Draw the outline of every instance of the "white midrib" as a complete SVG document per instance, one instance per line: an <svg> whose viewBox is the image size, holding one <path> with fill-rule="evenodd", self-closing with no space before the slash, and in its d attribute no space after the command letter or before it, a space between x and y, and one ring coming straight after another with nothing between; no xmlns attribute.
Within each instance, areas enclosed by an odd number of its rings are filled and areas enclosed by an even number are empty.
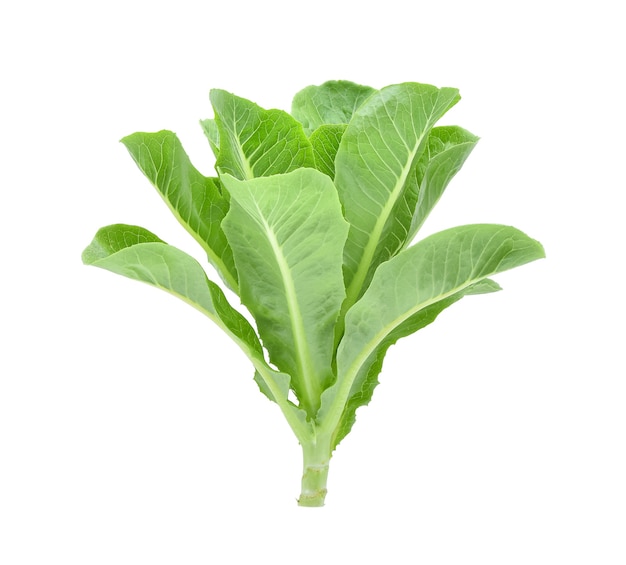
<svg viewBox="0 0 626 565"><path fill-rule="evenodd" d="M278 265L285 290L289 315L292 322L292 333L296 350L296 356L299 372L303 382L306 393L305 403L312 409L316 407L321 390L316 385L315 376L311 368L310 352L298 301L294 282L290 268L285 258L281 247L271 226L263 217L262 222Z"/></svg>
<svg viewBox="0 0 626 565"><path fill-rule="evenodd" d="M239 163L240 163L242 172L246 181L255 177L251 164L243 150L243 147L236 132L229 129L230 136L234 146L236 147L236 151Z"/></svg>
<svg viewBox="0 0 626 565"><path fill-rule="evenodd" d="M371 233L367 244L364 250L356 272L347 290L347 296L344 306L344 313L355 303L358 298L368 271L380 240L381 235L384 228L398 199L401 194L412 166L418 150L429 129L425 128L424 132L417 140L412 151L409 154L405 164L387 201L381 212Z"/></svg>

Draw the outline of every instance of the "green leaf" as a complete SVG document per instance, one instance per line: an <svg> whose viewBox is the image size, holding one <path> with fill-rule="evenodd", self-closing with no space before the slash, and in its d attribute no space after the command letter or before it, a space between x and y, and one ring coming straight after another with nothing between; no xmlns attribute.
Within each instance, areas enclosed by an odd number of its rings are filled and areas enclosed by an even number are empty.
<svg viewBox="0 0 626 565"><path fill-rule="evenodd" d="M335 160L336 156L342 136L348 126L345 124L333 124L331 125L323 125L317 128L310 137L310 141L312 146L315 160L315 167L320 171L327 175L332 179L335 173Z"/></svg>
<svg viewBox="0 0 626 565"><path fill-rule="evenodd" d="M262 391L279 404L293 429L300 438L306 437L305 415L287 400L290 379L289 375L275 371L265 362L261 345L255 332L246 319L230 305L219 286L209 280L198 262L180 250L167 244L151 232L137 226L118 224L101 228L82 255L83 262L159 288L179 298L204 314L219 326L242 350L251 360L257 372L256 379L262 383Z"/></svg>
<svg viewBox="0 0 626 565"><path fill-rule="evenodd" d="M484 281L490 276L543 257L544 253L542 246L515 228L497 225L484 224L458 227L434 234L402 252L379 267L363 297L348 312L345 322L345 333L337 354L337 382L324 393L319 418L337 434L335 444L346 434L354 420L354 409L369 400L385 353L389 346L399 339L427 325L445 308L466 294L479 294L500 289L493 281Z"/></svg>
<svg viewBox="0 0 626 565"><path fill-rule="evenodd" d="M320 126L328 124L348 124L357 108L376 90L368 86L359 85L349 81L328 81L318 86L308 86L296 94L293 100L291 113L303 126L306 134L309 135Z"/></svg>
<svg viewBox="0 0 626 565"><path fill-rule="evenodd" d="M490 276L545 256L541 245L514 228L496 225L461 226L431 236L413 246L409 245L479 139L458 126L435 127L437 122L460 98L457 90L416 83L396 84L379 90L347 81L332 81L297 92L290 113L267 109L222 90L210 91L214 117L200 122L216 159L217 178L204 177L191 163L175 134L168 131L132 134L122 140L144 174L148 177L179 221L200 244L226 284L236 292L254 319L235 310L197 261L141 227L120 224L102 228L82 255L84 262L159 288L193 306L216 323L250 359L260 391L279 406L304 450L300 506L323 506L329 462L336 445L351 431L359 407L370 403L388 349L398 340L429 325L447 308L466 296L502 290ZM409 370L419 370L419 357Z"/></svg>
<svg viewBox="0 0 626 565"><path fill-rule="evenodd" d="M182 251L165 243L155 235L141 227L122 224L116 224L99 229L92 242L83 253L83 263L93 265L160 288L186 301L209 317L251 353L262 353L262 349L254 330L241 314L229 306L221 289L207 278L205 272L197 261Z"/></svg>
<svg viewBox="0 0 626 565"><path fill-rule="evenodd" d="M303 407L312 415L318 409L321 391L332 382L333 330L345 294L342 273L342 252L348 229L332 181L325 175L313 169L302 168L288 174L243 181L224 175L222 181L231 195L231 208L223 224L225 232L232 247L240 279L241 299L256 319L260 335L274 365L291 375L293 388Z"/></svg>
<svg viewBox="0 0 626 565"><path fill-rule="evenodd" d="M205 119L200 121L200 124L202 128L204 133L208 140L212 151L216 159L219 157L219 130L216 121L213 119Z"/></svg>
<svg viewBox="0 0 626 565"><path fill-rule="evenodd" d="M465 296L471 294L484 294L490 292L495 292L501 289L497 283L486 279L464 289L443 300L434 303L413 315L385 336L363 365L350 392L350 396L334 434L332 446L333 450L349 432L356 419L355 413L357 408L370 402L375 387L379 384L378 377L382 369L383 361L388 349L400 339L418 331L433 322L442 311Z"/></svg>
<svg viewBox="0 0 626 565"><path fill-rule="evenodd" d="M417 201L408 234L405 241L405 247L411 242L436 204L439 200L448 184L461 168L480 138L457 126L434 127L429 136L427 146L416 167L416 176L420 194L415 197Z"/></svg>
<svg viewBox="0 0 626 565"><path fill-rule="evenodd" d="M424 149L429 132L439 118L459 100L458 90L451 88L442 88L416 83L404 83L387 87L372 95L355 113L342 138L335 162L335 183L348 221L351 225L344 256L347 297L344 311L353 304L367 287L377 266L394 255L404 244L414 212L407 197L407 189L415 180L415 168Z"/></svg>
<svg viewBox="0 0 626 565"><path fill-rule="evenodd" d="M251 102L222 90L214 89L210 94L219 133L219 154L216 165L219 173L226 173L241 180L289 172L302 167L315 167L312 147L300 124L286 112L279 110L266 110Z"/></svg>
<svg viewBox="0 0 626 565"><path fill-rule="evenodd" d="M228 203L221 193L218 180L204 176L194 167L176 135L170 131L163 130L155 133L138 132L126 137L121 140L141 170L157 190L177 219L202 247L224 281L233 290L237 290L237 276L231 249L221 228L221 223L228 210Z"/></svg>

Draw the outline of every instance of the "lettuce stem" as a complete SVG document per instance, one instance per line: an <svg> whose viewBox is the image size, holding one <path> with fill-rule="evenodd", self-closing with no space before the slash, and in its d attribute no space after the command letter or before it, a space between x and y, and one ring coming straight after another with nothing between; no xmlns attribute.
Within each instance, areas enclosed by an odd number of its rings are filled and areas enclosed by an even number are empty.
<svg viewBox="0 0 626 565"><path fill-rule="evenodd" d="M301 488L301 494L297 505L305 507L319 507L324 506L325 497L327 493L327 479L331 454L331 446L330 437L326 436L319 436L309 442L303 443L303 472Z"/></svg>

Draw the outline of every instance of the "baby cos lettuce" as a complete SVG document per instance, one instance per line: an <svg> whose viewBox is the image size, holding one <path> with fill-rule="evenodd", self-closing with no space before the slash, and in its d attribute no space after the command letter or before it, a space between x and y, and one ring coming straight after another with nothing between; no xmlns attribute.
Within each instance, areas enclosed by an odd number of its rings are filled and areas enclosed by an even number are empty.
<svg viewBox="0 0 626 565"><path fill-rule="evenodd" d="M216 158L217 177L205 177L191 163L176 135L169 131L132 134L121 141L183 227L200 244L224 285L237 294L256 322L256 329L228 302L220 286L209 279L199 262L142 227L117 224L101 228L83 254L84 262L166 290L198 309L225 331L251 361L260 390L280 407L303 449L304 465L300 506L323 506L330 455L354 425L356 409L370 401L387 349L398 340L432 323L441 311L465 296L495 292L501 288L489 277L544 256L542 245L511 226L483 224L451 228L410 244L442 194L479 139L461 127L434 125L460 98L457 90L410 82L376 89L344 81L332 81L300 91L294 98L291 115L281 110L268 110L220 89L210 93L215 118L200 122ZM292 390L297 402L288 399Z"/></svg>

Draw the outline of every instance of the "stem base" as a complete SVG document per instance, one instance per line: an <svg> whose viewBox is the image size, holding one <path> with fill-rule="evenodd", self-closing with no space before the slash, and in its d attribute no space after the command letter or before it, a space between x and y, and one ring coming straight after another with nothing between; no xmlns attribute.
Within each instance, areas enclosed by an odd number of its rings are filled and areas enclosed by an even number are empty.
<svg viewBox="0 0 626 565"><path fill-rule="evenodd" d="M319 507L323 506L327 492L326 488L330 457L330 441L321 441L318 437L315 442L303 445L303 472L300 497L298 500L298 505L304 507Z"/></svg>
<svg viewBox="0 0 626 565"><path fill-rule="evenodd" d="M298 505L305 507L320 507L324 505L325 497L327 493L326 485L328 472L328 464L325 465L305 466L302 479L302 486L300 498L298 500Z"/></svg>

